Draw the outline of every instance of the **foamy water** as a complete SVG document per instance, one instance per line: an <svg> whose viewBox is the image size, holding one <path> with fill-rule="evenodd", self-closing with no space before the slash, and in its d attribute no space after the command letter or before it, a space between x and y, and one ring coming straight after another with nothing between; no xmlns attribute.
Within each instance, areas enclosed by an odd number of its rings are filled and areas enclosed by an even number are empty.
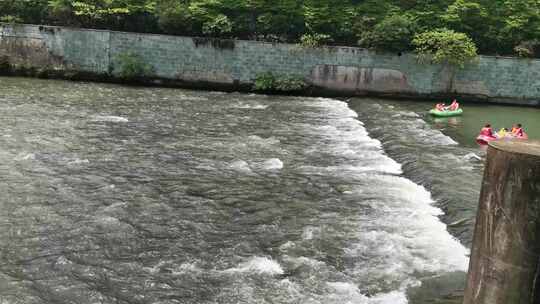
<svg viewBox="0 0 540 304"><path fill-rule="evenodd" d="M11 135L0 137L0 156L5 182L0 184L0 223L7 229L0 231L0 248L4 257L0 272L0 302L13 303L174 303L318 303L407 304L407 291L425 278L465 269L467 250L447 232L430 192L404 176L404 165L383 151L384 139L374 139L362 120L346 103L331 99L298 98L153 89L30 80L5 81L0 96L4 96L0 108L4 114L0 127ZM426 143L437 133L405 110L398 117L411 120L422 130L415 134ZM476 161L474 156L459 155L451 160L466 167Z"/></svg>
<svg viewBox="0 0 540 304"><path fill-rule="evenodd" d="M460 223L449 228L452 234L458 236L465 245L469 246L471 241L482 176L485 153L476 147L469 147L457 144L449 135L464 131L463 123L466 117L454 117L445 119L429 117L428 111L431 104L425 103L398 102L378 100L350 100L350 106L358 112L360 118L369 129L371 135L384 143L385 151L402 165L403 172L406 177L425 187L431 192L436 205L446 208L449 213L439 216L447 223Z"/></svg>
<svg viewBox="0 0 540 304"><path fill-rule="evenodd" d="M92 117L92 121L99 122L111 122L124 123L129 121L127 118L118 116L108 115L98 115Z"/></svg>

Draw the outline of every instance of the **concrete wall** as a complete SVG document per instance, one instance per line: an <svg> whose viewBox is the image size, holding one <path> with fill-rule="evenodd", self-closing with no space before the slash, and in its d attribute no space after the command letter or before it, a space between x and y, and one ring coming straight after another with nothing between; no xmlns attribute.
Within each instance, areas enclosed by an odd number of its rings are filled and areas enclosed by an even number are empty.
<svg viewBox="0 0 540 304"><path fill-rule="evenodd" d="M307 49L291 44L275 44L250 41L216 40L201 38L181 37L29 25L0 25L0 56L7 56L12 63L27 66L53 68L59 70L72 70L97 74L117 74L119 55L128 52L137 54L154 69L156 78L192 83L211 83L234 87L252 82L261 72L272 72L277 75L301 76L314 86L345 95L357 95L374 94L401 97L438 97L458 95L464 98L498 102L540 105L540 61L512 58L480 57L478 62L458 71L453 79L451 70L440 65L426 65L418 64L413 54L381 54L357 48L343 47L333 47L314 49Z"/></svg>

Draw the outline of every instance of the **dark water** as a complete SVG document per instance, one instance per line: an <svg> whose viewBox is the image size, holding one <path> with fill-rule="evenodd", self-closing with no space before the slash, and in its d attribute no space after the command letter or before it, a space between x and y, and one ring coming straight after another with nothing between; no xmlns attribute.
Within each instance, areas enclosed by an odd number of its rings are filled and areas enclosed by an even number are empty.
<svg viewBox="0 0 540 304"><path fill-rule="evenodd" d="M473 145L463 144L458 127L441 125L421 116L424 111L421 104L355 99L348 104L337 100L216 93L9 78L0 78L0 153L2 176L0 183L0 303L404 303L434 303L462 285L480 182L483 152Z"/></svg>

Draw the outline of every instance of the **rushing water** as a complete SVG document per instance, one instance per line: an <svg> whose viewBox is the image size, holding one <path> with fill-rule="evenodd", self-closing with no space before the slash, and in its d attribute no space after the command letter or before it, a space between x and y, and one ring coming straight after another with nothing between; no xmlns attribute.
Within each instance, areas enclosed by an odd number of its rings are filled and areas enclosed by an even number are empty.
<svg viewBox="0 0 540 304"><path fill-rule="evenodd" d="M0 303L346 303L377 304L424 303L416 298L407 299L407 290L459 270L458 281L463 280L482 170L482 151L473 146L458 144L444 128L421 116L424 111L419 105L366 99L347 103L337 100L216 93L9 78L0 78L0 165L2 171L0 209Z"/></svg>
<svg viewBox="0 0 540 304"><path fill-rule="evenodd" d="M449 225L448 230L470 248L485 157L485 151L476 144L475 139L484 123L489 121L496 129L505 126L510 128L513 123L522 123L531 138L540 138L540 109L532 108L500 106L480 104L464 104L464 116L448 118L433 118L426 113L434 103L364 99L353 99L350 103L351 108L359 114L359 119L365 123L371 135L381 141L386 152L403 166L405 176L428 189L437 201L437 206L444 210L443 220Z"/></svg>

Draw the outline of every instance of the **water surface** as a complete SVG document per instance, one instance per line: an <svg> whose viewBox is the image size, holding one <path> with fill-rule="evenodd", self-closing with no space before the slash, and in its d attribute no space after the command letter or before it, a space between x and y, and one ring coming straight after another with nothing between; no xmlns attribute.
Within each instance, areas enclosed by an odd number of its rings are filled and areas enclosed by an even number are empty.
<svg viewBox="0 0 540 304"><path fill-rule="evenodd" d="M9 303L395 303L420 303L447 296L428 282L444 277L442 285L462 284L482 171L482 151L464 143L447 126L440 127L427 118L418 104L366 99L346 102L330 99L231 94L152 88L133 88L110 85L10 78L0 78L0 131L0 165L2 171L0 209L0 300ZM422 281L429 295L419 299L406 294Z"/></svg>

